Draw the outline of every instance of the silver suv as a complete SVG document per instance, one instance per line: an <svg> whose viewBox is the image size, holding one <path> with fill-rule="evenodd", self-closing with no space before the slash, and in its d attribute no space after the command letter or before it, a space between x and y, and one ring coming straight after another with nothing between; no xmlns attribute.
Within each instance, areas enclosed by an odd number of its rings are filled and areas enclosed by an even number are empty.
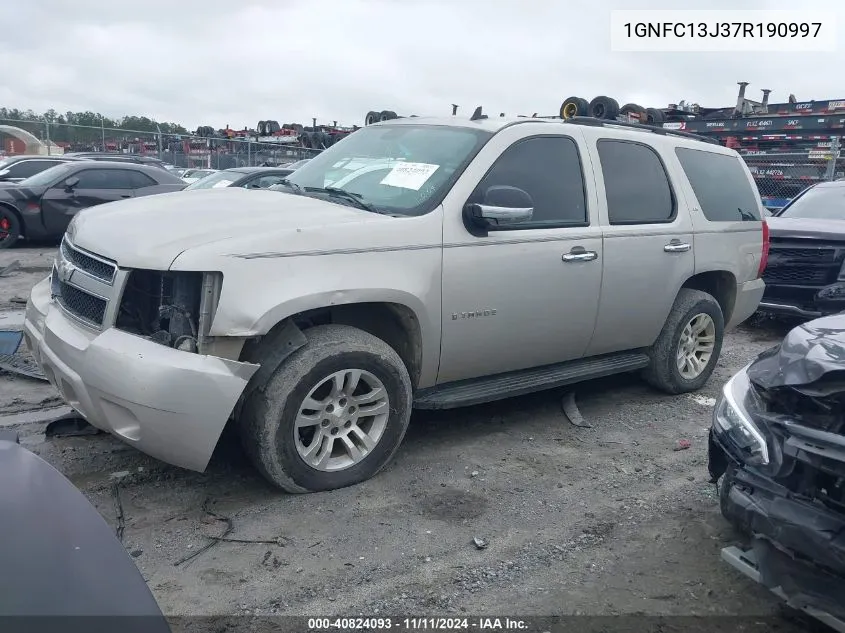
<svg viewBox="0 0 845 633"><path fill-rule="evenodd" d="M80 212L69 226L50 277L34 287L27 308L26 339L39 364L67 402L92 423L163 461L203 471L229 418L238 423L247 453L269 481L290 492L329 490L363 481L381 470L401 444L413 407L438 409L471 405L622 372L639 371L655 387L672 394L697 390L710 377L719 356L724 332L752 315L761 299L767 242L761 202L748 169L735 151L681 133L593 120L490 119L475 115L470 119L397 119L358 130L308 162L287 179L283 192L224 188L184 192L112 203Z"/></svg>

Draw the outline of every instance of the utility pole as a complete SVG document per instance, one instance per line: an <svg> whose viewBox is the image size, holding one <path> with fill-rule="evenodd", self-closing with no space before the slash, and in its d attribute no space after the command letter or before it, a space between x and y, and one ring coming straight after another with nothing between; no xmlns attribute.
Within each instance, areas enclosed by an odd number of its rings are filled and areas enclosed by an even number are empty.
<svg viewBox="0 0 845 633"><path fill-rule="evenodd" d="M157 130L158 157L160 161L162 158L162 133L159 125L156 121L155 123Z"/></svg>
<svg viewBox="0 0 845 633"><path fill-rule="evenodd" d="M102 151L106 152L105 130L104 129L104 119L102 114L100 115L101 123L101 129Z"/></svg>

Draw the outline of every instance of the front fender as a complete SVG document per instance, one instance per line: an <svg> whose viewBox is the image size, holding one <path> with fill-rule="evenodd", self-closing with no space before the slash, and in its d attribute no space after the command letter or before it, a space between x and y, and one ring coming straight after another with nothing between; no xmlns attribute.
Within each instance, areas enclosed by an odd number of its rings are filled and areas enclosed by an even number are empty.
<svg viewBox="0 0 845 633"><path fill-rule="evenodd" d="M426 305L420 298L410 293L394 289L376 288L356 288L340 290L325 291L294 297L264 312L249 328L247 333L237 334L237 336L252 336L265 334L275 325L290 316L310 310L342 305L369 303L390 303L402 305L412 311L420 324L421 335L425 338L432 325L426 313Z"/></svg>

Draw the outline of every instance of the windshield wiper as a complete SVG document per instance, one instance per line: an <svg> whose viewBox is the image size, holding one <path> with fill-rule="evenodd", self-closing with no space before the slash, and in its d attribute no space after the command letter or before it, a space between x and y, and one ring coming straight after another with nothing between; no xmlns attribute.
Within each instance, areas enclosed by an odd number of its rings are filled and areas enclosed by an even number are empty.
<svg viewBox="0 0 845 633"><path fill-rule="evenodd" d="M305 187L304 190L309 193L323 193L333 197L341 198L351 202L361 209L376 213L383 214L385 213L371 204L363 200L361 194L359 194L335 187Z"/></svg>

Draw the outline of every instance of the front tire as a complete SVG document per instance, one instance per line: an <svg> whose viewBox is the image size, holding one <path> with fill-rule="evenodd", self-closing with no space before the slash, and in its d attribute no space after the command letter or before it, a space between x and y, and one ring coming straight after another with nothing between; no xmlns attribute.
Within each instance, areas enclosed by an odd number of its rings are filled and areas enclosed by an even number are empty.
<svg viewBox="0 0 845 633"><path fill-rule="evenodd" d="M0 206L0 250L12 247L21 237L21 224L17 215L12 211L4 206Z"/></svg>
<svg viewBox="0 0 845 633"><path fill-rule="evenodd" d="M314 326L304 332L309 342L286 359L270 378L264 389L254 391L245 402L240 421L242 442L248 455L262 475L279 488L291 493L326 491L357 484L377 474L395 454L408 428L412 407L412 387L408 371L398 354L382 340L357 328L341 325Z"/></svg>
<svg viewBox="0 0 845 633"><path fill-rule="evenodd" d="M645 380L655 387L669 394L680 394L698 390L706 383L713 371L720 355L724 332L724 318L720 305L712 295L702 291L682 288L679 292L671 311L657 340L649 351L652 363L644 373Z"/></svg>

